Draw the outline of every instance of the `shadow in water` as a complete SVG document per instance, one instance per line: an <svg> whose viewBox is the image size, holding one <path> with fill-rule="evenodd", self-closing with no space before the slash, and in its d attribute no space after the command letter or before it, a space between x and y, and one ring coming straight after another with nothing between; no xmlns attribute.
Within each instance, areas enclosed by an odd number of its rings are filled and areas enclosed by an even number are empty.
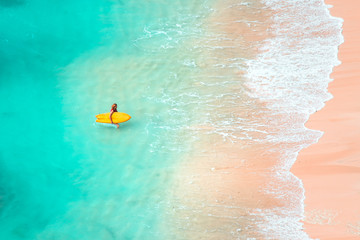
<svg viewBox="0 0 360 240"><path fill-rule="evenodd" d="M17 6L25 4L25 1L23 0L0 0L0 6L5 7L17 7Z"/></svg>

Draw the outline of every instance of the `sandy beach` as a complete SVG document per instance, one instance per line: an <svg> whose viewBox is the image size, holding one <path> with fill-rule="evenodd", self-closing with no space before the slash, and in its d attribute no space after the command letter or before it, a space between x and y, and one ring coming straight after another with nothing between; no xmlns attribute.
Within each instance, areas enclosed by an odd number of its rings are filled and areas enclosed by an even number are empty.
<svg viewBox="0 0 360 240"><path fill-rule="evenodd" d="M237 239L310 240L307 231L314 238L325 231L332 238L359 237L359 198L355 193L359 170L355 163L357 151L355 141L358 135L354 97L357 92L355 81L356 43L353 36L345 36L349 41L342 47L344 64L336 70L334 85L330 90L335 97L309 127L327 132L320 143L315 145L322 132L305 128L304 124L315 109L320 109L331 95L327 91L333 66L338 63L338 47L342 40L342 19L330 17L323 0L218 0L62 1L0 1L0 60L2 64L0 68L0 133L0 222L0 240L64 239L201 240ZM132 116L116 130L95 124L96 115L109 111L112 103L117 103L119 111ZM355 23L349 13L358 14L353 4L338 0L346 9L332 14L346 19L345 23ZM299 178L289 171L302 148L315 144L302 154L295 170ZM307 197L306 219L304 219L304 188L300 178L304 180ZM352 34L358 26L352 26L348 32Z"/></svg>
<svg viewBox="0 0 360 240"><path fill-rule="evenodd" d="M339 60L343 63L335 68L331 76L334 81L329 84L329 91L334 98L327 102L324 108L312 115L305 126L309 128L323 131L324 133L319 142L301 151L291 171L303 181L305 192L305 217L304 222L305 230L312 238L327 239L360 239L360 150L359 146L360 134L360 99L359 95L360 89L360 2L355 0L345 0L341 1L327 0L326 3L334 6L330 10L332 16L344 19L343 28L344 42L339 49Z"/></svg>

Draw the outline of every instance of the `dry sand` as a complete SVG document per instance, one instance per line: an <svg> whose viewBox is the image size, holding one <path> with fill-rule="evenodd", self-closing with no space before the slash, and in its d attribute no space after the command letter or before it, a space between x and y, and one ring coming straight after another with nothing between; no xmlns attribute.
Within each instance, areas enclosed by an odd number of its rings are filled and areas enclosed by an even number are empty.
<svg viewBox="0 0 360 240"><path fill-rule="evenodd" d="M303 180L305 191L305 230L312 238L327 239L360 239L360 0L326 0L326 3L335 6L329 10L333 16L344 18L343 33L345 41L339 48L339 57L342 64L335 68L331 76L334 80L329 86L329 92L335 97L326 103L324 109L312 115L306 125L309 128L325 131L319 142L300 152L298 159L291 172Z"/></svg>

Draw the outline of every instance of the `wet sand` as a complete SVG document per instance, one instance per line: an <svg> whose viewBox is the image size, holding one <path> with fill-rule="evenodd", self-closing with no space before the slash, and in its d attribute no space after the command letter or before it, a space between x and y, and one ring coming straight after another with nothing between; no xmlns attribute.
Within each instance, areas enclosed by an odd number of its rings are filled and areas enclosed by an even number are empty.
<svg viewBox="0 0 360 240"><path fill-rule="evenodd" d="M311 129L321 130L325 133L317 143L300 152L298 159L291 171L302 180L305 188L305 230L312 238L327 239L360 239L360 94L360 2L356 0L344 0L340 1L326 0L326 3L335 6L330 9L332 16L344 18L343 33L345 41L339 48L339 58L342 64L335 68L331 76L334 81L329 84L329 91L334 98L327 102L324 108L311 116L306 126Z"/></svg>
<svg viewBox="0 0 360 240"><path fill-rule="evenodd" d="M194 125L185 131L193 131L198 138L189 154L184 156L182 163L178 166L172 181L173 190L167 194L169 205L168 211L165 213L167 221L164 225L168 234L165 239L242 239L247 236L262 238L253 223L257 220L252 211L258 208L270 208L275 204L272 198L259 191L259 186L265 185L269 180L267 175L263 176L259 173L260 169L264 171L274 165L260 158L256 164L253 159L258 159L257 150L247 146L246 142L238 141L232 141L217 132L222 132L221 119L211 117L208 121L215 124L203 125ZM249 57L255 54L254 45L267 37L265 30L268 28L267 11L256 14L250 14L247 6L230 7L238 2L231 0L227 0L214 7L218 10L210 18L207 24L211 38L201 41L207 44L209 51L202 52L203 58L201 67L208 68L208 72L212 72L212 76L226 76L228 80L239 81L244 73L236 68L227 67L222 70L213 66L218 63L229 64L228 60L240 56L238 55ZM244 109L238 104L232 107L223 108L224 104L220 99L213 102L219 106L216 110L217 115L225 115L230 112L239 119L245 119L250 109ZM235 135L242 135L234 122L228 131ZM253 18L258 21L255 31L246 23ZM230 95L237 94L241 86L231 86L235 89L229 89ZM255 1L253 6L261 9L260 2ZM220 50L211 50L211 46L224 47ZM207 77L204 81L211 81ZM248 48L242 49L245 44ZM193 45L200 45L200 42ZM249 162L253 163L249 167Z"/></svg>

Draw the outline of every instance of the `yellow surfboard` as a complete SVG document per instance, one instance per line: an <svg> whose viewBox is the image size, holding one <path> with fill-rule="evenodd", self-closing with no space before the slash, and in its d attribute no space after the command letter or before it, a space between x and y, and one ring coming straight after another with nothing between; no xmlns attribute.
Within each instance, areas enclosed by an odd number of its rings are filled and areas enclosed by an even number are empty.
<svg viewBox="0 0 360 240"><path fill-rule="evenodd" d="M113 123L120 123L125 122L131 119L131 116L125 113L118 112L114 112L112 116ZM96 122L103 123L111 123L110 118L110 113L104 113L96 115L97 120L96 121Z"/></svg>

